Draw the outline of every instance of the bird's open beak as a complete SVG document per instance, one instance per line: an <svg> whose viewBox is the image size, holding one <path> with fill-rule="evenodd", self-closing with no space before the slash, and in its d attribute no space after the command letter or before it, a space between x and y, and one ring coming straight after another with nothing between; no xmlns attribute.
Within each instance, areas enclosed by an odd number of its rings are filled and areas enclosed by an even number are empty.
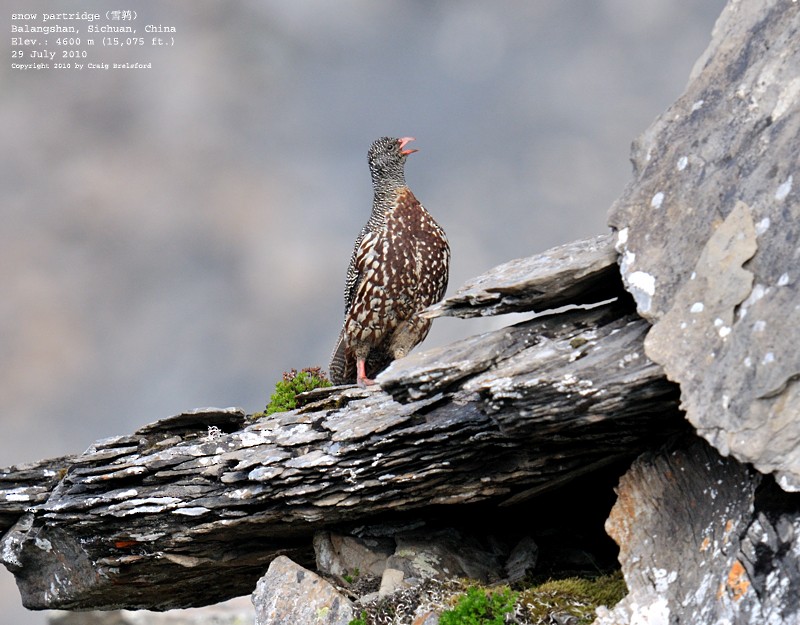
<svg viewBox="0 0 800 625"><path fill-rule="evenodd" d="M404 137L399 139L399 143L401 154L407 156L419 150L415 149L403 149L408 143L415 140L413 137Z"/></svg>

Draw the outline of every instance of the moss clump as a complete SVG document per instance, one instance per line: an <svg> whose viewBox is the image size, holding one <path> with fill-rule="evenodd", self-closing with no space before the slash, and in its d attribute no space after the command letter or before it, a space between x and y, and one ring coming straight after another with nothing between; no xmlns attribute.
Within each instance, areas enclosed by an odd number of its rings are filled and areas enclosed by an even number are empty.
<svg viewBox="0 0 800 625"><path fill-rule="evenodd" d="M467 589L466 595L461 596L453 609L444 611L441 615L439 621L440 625L505 625L505 614L513 611L518 594L506 588L490 592L477 587Z"/></svg>
<svg viewBox="0 0 800 625"><path fill-rule="evenodd" d="M277 383L268 403L264 414L268 415L273 413L291 410L297 407L296 395L320 387L328 387L332 385L320 367L308 367L298 372L295 368L283 374L283 379Z"/></svg>
<svg viewBox="0 0 800 625"><path fill-rule="evenodd" d="M578 625L588 625L594 621L596 608L601 605L612 607L628 593L621 572L617 572L590 579L573 577L557 580L550 580L525 590L520 595L519 602L524 622L549 622L550 615L554 613L568 614L577 618Z"/></svg>

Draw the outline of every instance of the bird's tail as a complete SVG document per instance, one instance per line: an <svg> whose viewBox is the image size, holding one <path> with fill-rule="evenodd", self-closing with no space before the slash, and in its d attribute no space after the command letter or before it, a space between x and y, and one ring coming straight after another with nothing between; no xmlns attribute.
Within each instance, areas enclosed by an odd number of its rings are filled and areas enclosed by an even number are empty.
<svg viewBox="0 0 800 625"><path fill-rule="evenodd" d="M342 328L337 341L336 346L331 357L329 368L329 378L334 385L347 384L346 373L346 362L344 328Z"/></svg>

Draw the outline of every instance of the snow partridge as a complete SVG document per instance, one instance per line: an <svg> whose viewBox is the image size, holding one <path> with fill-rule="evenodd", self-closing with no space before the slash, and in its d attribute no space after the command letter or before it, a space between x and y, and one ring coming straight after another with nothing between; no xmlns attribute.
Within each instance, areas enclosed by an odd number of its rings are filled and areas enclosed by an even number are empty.
<svg viewBox="0 0 800 625"><path fill-rule="evenodd" d="M358 383L361 388L374 383L372 379L392 361L403 357L424 339L430 330L431 320L420 316L420 311L442 299L448 283L450 251L445 233L406 185L404 169L407 156L418 150L406 148L412 137L396 138L383 137L374 142L368 152L368 160L374 192L372 214L356 239L348 268L344 292L344 322L329 368L330 379L336 384Z"/></svg>

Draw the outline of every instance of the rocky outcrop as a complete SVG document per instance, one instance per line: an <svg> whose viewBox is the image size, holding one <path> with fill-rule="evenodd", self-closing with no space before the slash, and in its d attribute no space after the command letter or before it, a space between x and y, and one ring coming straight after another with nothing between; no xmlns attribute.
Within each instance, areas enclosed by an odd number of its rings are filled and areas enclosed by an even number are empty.
<svg viewBox="0 0 800 625"><path fill-rule="evenodd" d="M613 463L632 458L683 428L676 389L641 351L648 324L631 312L631 300L622 297L604 304L544 316L398 361L379 377L382 389L337 388L309 393L302 408L251 421L239 410L199 410L162 420L130 435L99 441L79 457L41 465L40 470L62 476L44 502L25 513L3 538L2 561L15 573L25 605L32 608L175 608L215 602L249 592L274 557L286 555L309 569L314 566L313 537L322 528L373 522L380 515L414 514L423 519L437 509L488 502L511 507ZM30 488L32 497L52 482L28 473L29 486L14 482L15 511ZM573 243L570 264L580 266L581 249L594 260L599 242L593 238L584 247ZM523 301L528 284L504 288L504 297ZM537 259L541 268L563 269L546 253ZM619 291L619 275L606 271L612 286ZM197 582L207 583L207 593L197 595ZM573 304L583 304L580 290L574 290ZM608 266L610 240L606 236L604 258Z"/></svg>
<svg viewBox="0 0 800 625"><path fill-rule="evenodd" d="M646 355L663 365L668 377L681 385L681 405L688 419L713 447L695 444L640 459L620 483L618 501L607 527L621 547L620 558L630 594L617 608L600 616L596 625L640 623L796 623L800 618L798 595L800 499L783 491L800 491L800 440L797 332L800 320L800 290L797 272L800 208L795 181L800 163L800 8L796 3L762 0L753 3L729 2L718 21L709 48L696 65L685 93L647 130L634 146L634 179L610 212L610 223L616 230L623 277L641 315L654 323L645 340Z"/></svg>
<svg viewBox="0 0 800 625"><path fill-rule="evenodd" d="M800 279L797 247L800 225L800 4L779 0L760 0L753 2L729 2L716 25L711 44L696 65L686 91L636 142L633 157L635 177L611 210L609 222L617 230L623 278L636 299L639 313L655 325L646 342L647 355L664 366L669 377L680 384L682 405L691 424L724 455L730 454L766 473L775 473L783 489L800 491L800 392L800 355L795 338L800 322Z"/></svg>
<svg viewBox="0 0 800 625"><path fill-rule="evenodd" d="M641 456L620 482L617 500L606 527L621 547L620 558L631 593L612 610L603 610L595 625L616 625L620 623L797 623L800 591L800 571L797 554L800 536L800 517L797 497L782 492L775 482L731 458L722 458L706 442L694 441L671 450L667 449Z"/></svg>

